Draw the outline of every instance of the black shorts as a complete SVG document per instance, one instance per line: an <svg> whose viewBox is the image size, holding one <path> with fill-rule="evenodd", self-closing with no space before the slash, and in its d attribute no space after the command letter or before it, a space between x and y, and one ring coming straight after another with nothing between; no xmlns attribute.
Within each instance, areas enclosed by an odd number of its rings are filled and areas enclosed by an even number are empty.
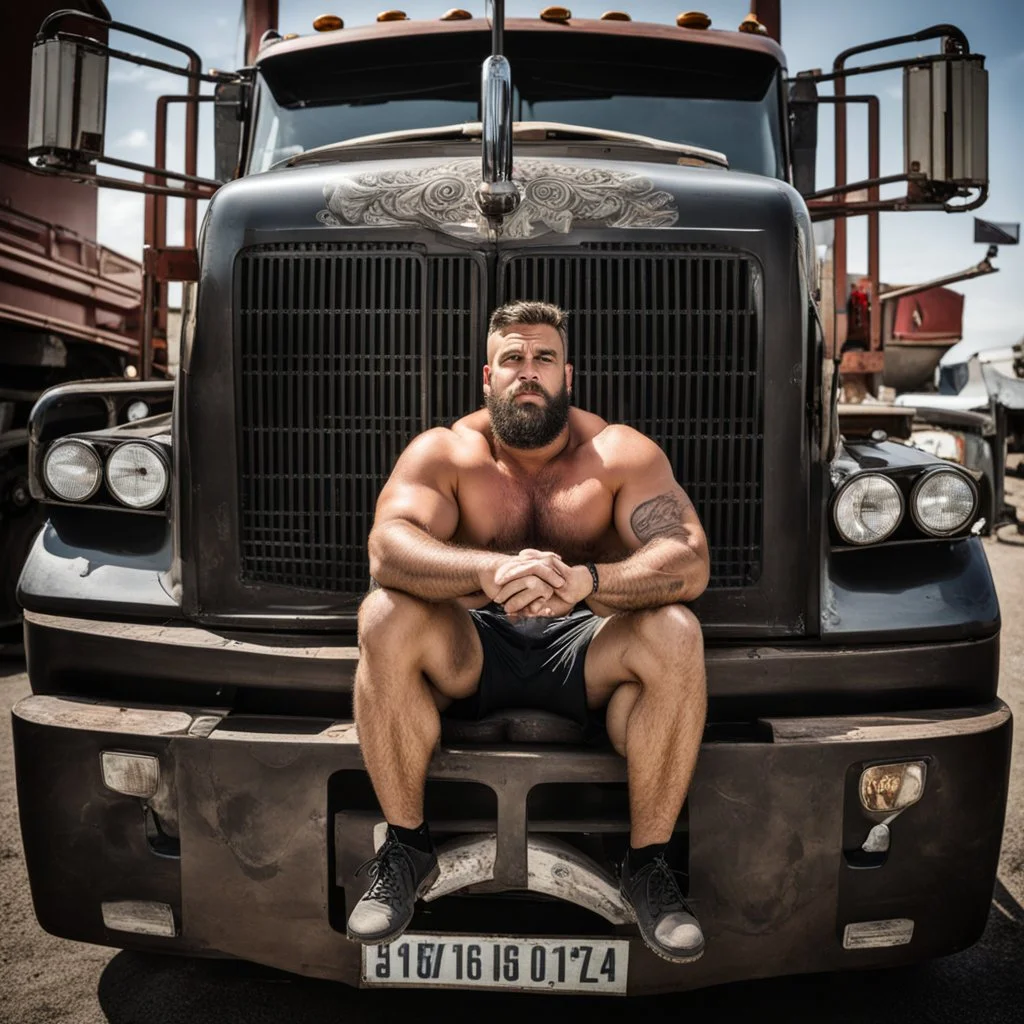
<svg viewBox="0 0 1024 1024"><path fill-rule="evenodd" d="M492 603L483 608L469 611L480 638L483 651L483 666L477 692L473 696L453 703L445 713L458 718L480 719L494 712L508 708L545 710L572 719L587 730L594 724L594 717L587 709L584 674L585 657L592 638L603 620L582 603L565 617L510 619L499 606Z"/></svg>

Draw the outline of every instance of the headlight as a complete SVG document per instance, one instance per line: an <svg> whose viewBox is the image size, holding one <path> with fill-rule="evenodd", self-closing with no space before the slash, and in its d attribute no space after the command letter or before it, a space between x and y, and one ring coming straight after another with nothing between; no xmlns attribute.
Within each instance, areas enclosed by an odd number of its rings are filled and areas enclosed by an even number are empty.
<svg viewBox="0 0 1024 1024"><path fill-rule="evenodd" d="M923 531L936 536L944 536L955 532L963 527L973 515L976 505L976 492L970 481L959 472L940 470L925 474L916 484L911 496L911 506L914 520Z"/></svg>
<svg viewBox="0 0 1024 1024"><path fill-rule="evenodd" d="M43 475L46 485L51 492L64 501L77 502L89 499L96 493L102 479L102 470L99 457L93 448L84 442L73 440L63 440L52 444L44 459Z"/></svg>
<svg viewBox="0 0 1024 1024"><path fill-rule="evenodd" d="M141 400L136 400L128 405L126 412L126 419L130 422L135 422L149 416L149 407L147 403Z"/></svg>
<svg viewBox="0 0 1024 1024"><path fill-rule="evenodd" d="M836 527L843 539L849 543L859 545L879 542L887 538L897 527L903 515L903 499L900 490L892 480L879 474L864 474L853 478L841 489L834 506L833 516Z"/></svg>
<svg viewBox="0 0 1024 1024"><path fill-rule="evenodd" d="M106 473L108 486L112 494L125 505L137 509L147 509L159 503L167 492L168 474L164 461L154 449L147 445L135 442L127 442L117 447L108 459Z"/></svg>

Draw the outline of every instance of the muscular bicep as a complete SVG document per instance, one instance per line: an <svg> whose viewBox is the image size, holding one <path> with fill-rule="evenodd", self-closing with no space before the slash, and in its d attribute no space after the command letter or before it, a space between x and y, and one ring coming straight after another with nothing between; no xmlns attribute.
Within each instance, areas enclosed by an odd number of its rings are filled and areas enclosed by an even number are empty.
<svg viewBox="0 0 1024 1024"><path fill-rule="evenodd" d="M374 521L374 530L395 519L411 522L440 540L449 540L458 528L459 510L455 494L457 471L452 455L451 439L446 436L449 432L439 428L425 433L414 439L403 452L378 498Z"/></svg>
<svg viewBox="0 0 1024 1024"><path fill-rule="evenodd" d="M676 538L686 543L706 560L707 556L706 539L694 506L683 489L676 480L670 463L659 447L647 438L637 435L630 444L630 458L624 461L627 467L623 481L616 495L614 513L616 531L628 549L635 550L658 538Z"/></svg>

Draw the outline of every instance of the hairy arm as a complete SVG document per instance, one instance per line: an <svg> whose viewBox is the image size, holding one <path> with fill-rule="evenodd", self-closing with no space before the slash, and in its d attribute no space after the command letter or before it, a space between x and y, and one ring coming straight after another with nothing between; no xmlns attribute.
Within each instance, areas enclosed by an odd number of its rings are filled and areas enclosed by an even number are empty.
<svg viewBox="0 0 1024 1024"><path fill-rule="evenodd" d="M378 584L429 601L443 601L483 593L493 598L500 588L495 584L495 574L510 560L508 555L451 544L458 525L456 439L450 430L438 428L415 437L402 454L378 499L373 527L367 540L371 575ZM538 593L549 593L565 579L547 565L539 565L528 585Z"/></svg>
<svg viewBox="0 0 1024 1024"><path fill-rule="evenodd" d="M709 574L709 558L706 538L692 503L676 481L670 463L662 450L651 440L628 427L617 427L615 441L616 463L624 467L614 506L614 523L619 536L631 553L622 561L598 564L597 568L600 584L594 600L615 610L631 610L695 600L707 586Z"/></svg>

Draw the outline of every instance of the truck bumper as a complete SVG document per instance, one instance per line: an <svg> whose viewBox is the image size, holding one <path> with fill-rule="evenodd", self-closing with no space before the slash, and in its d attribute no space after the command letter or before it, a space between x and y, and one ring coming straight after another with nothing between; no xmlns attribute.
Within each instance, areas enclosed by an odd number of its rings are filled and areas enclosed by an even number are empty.
<svg viewBox="0 0 1024 1024"><path fill-rule="evenodd" d="M672 965L648 952L632 926L592 901L555 898L535 876L532 857L551 836L582 847L628 833L624 761L605 750L512 745L439 749L430 767L426 815L438 837L497 836L490 879L473 878L475 896L448 895L421 908L412 929L470 934L614 936L630 940L629 995L682 990L755 977L907 963L963 949L979 938L987 919L1002 833L1011 737L1011 713L998 703L927 713L767 719L743 739L705 741L679 832L690 877L690 897L706 934L707 952L696 964ZM367 883L355 870L373 851L373 827L381 819L362 765L356 727L349 721L230 715L202 709L128 707L53 695L33 695L14 707L13 721L22 832L36 913L46 931L71 939L128 948L242 958L300 974L361 985L360 948L345 938L345 916ZM859 848L880 817L861 808L857 783L866 765L919 759L928 763L924 796L892 822L889 852L866 863ZM143 798L108 788L103 753L150 754L160 770L154 793ZM902 944L848 947L843 938L850 923L900 921ZM160 904L173 935L125 931L116 911Z"/></svg>

